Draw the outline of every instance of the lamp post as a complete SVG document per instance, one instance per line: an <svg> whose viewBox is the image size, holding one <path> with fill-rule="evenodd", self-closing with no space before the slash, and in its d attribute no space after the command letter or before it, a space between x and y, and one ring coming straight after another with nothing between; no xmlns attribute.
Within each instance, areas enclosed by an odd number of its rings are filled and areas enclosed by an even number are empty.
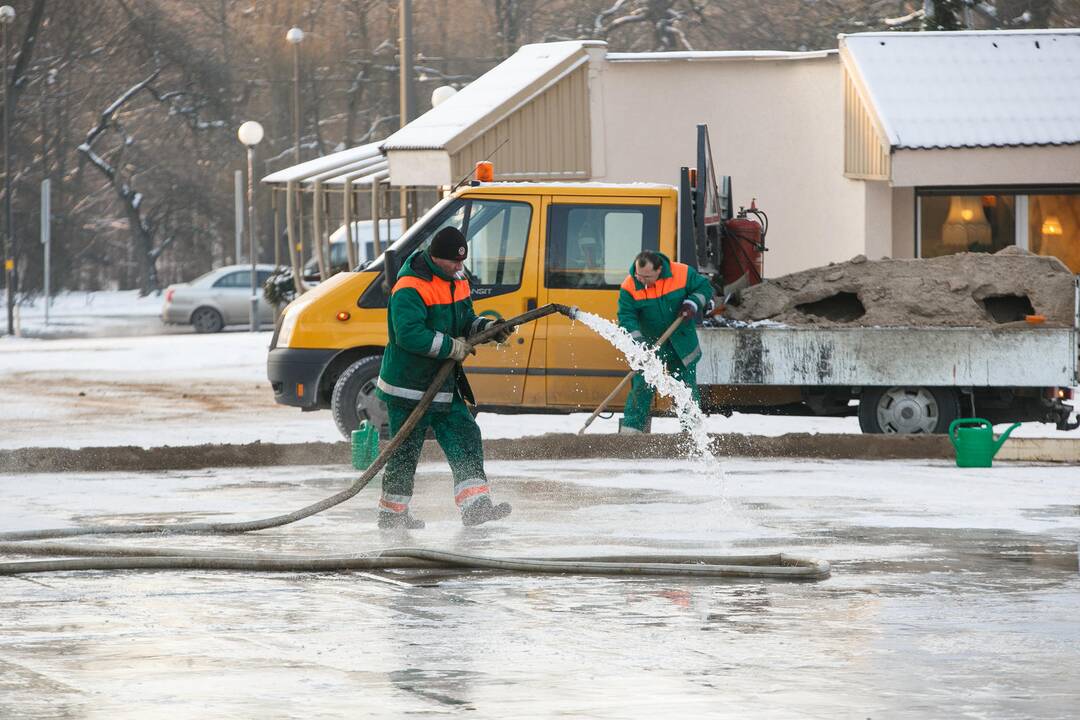
<svg viewBox="0 0 1080 720"><path fill-rule="evenodd" d="M3 256L6 289L7 335L14 335L14 318L13 314L14 298L14 269L12 223L11 177L9 165L9 117L8 78L8 29L15 17L15 11L10 5L0 6L0 26L2 26L2 54L3 70L0 82L3 87L2 93L3 105L3 162L5 190L5 224Z"/></svg>
<svg viewBox="0 0 1080 720"><path fill-rule="evenodd" d="M257 260L255 236L254 191L253 164L254 148L263 139L263 128L257 121L246 121L238 128L238 138L246 146L247 154L247 172L248 176L247 197L249 241L249 252L251 265L250 332L256 332L259 328L257 282Z"/></svg>
<svg viewBox="0 0 1080 720"><path fill-rule="evenodd" d="M304 38L304 31L298 27L293 27L286 33L286 39L293 47L293 113L294 135L294 163L298 164L300 160L301 137L300 124L300 44Z"/></svg>

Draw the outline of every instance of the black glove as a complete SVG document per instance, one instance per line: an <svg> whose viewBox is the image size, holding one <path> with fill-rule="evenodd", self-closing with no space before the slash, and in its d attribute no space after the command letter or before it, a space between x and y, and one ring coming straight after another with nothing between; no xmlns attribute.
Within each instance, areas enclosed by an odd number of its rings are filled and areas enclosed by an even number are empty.
<svg viewBox="0 0 1080 720"><path fill-rule="evenodd" d="M698 309L697 305L692 300L684 300L680 308L679 313L680 316L685 319L692 319L697 315Z"/></svg>
<svg viewBox="0 0 1080 720"><path fill-rule="evenodd" d="M704 315L707 317L711 317L716 311L717 307L716 303L714 299L710 299L707 303L705 308Z"/></svg>

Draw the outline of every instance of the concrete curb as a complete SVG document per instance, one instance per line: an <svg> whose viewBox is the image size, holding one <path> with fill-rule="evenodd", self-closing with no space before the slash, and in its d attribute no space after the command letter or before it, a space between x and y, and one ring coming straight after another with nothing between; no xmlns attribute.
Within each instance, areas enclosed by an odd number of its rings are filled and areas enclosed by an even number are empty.
<svg viewBox="0 0 1080 720"><path fill-rule="evenodd" d="M259 467L289 465L337 465L349 463L350 452L347 442L332 443L213 445L143 448L133 446L80 448L31 448L0 451L0 473L68 472L120 472L182 470L221 467ZM949 460L955 455L945 436L918 436L791 434L776 437L724 434L711 436L713 452L722 457L836 459L863 460ZM496 439L485 441L485 456L490 460L553 460L579 458L656 459L686 457L687 439L670 433L644 436L549 434L515 439ZM1018 438L1007 441L998 455L998 460L1080 464L1080 438ZM426 442L422 460L442 460L442 450L432 441Z"/></svg>

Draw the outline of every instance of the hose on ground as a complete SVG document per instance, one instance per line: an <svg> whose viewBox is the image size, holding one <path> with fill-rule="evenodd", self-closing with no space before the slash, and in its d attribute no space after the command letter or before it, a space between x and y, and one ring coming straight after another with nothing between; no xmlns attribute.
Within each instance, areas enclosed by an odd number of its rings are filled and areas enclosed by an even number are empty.
<svg viewBox="0 0 1080 720"><path fill-rule="evenodd" d="M363 474L347 488L331 496L293 512L262 519L236 522L123 525L102 525L0 533L0 541L17 541L108 534L237 534L287 525L314 515L348 500L360 492L381 469L421 419L438 391L456 364L454 360L447 360L439 367L434 379L407 420ZM521 325L557 312L573 318L576 312L575 308L557 304L549 304L531 310L503 322L491 323L488 328L470 337L467 344L473 346L489 341L507 325Z"/></svg>
<svg viewBox="0 0 1080 720"><path fill-rule="evenodd" d="M610 576L648 576L801 580L821 580L830 576L829 562L786 554L719 556L667 555L637 555L542 558L491 557L417 548L396 548L355 555L319 556L243 553L221 553L182 549L92 546L49 544L0 543L0 551L30 555L75 555L79 558L19 561L0 563L0 575L26 574L94 570L228 570L254 572L317 572L400 569L429 570L480 570L545 574L564 574Z"/></svg>

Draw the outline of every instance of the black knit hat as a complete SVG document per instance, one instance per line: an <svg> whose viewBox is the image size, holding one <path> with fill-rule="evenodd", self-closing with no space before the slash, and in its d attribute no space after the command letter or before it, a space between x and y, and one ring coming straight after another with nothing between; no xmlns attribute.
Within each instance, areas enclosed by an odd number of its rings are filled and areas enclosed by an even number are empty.
<svg viewBox="0 0 1080 720"><path fill-rule="evenodd" d="M461 231L451 226L442 228L434 235L429 248L430 257L459 262L465 260L467 256L467 243Z"/></svg>

